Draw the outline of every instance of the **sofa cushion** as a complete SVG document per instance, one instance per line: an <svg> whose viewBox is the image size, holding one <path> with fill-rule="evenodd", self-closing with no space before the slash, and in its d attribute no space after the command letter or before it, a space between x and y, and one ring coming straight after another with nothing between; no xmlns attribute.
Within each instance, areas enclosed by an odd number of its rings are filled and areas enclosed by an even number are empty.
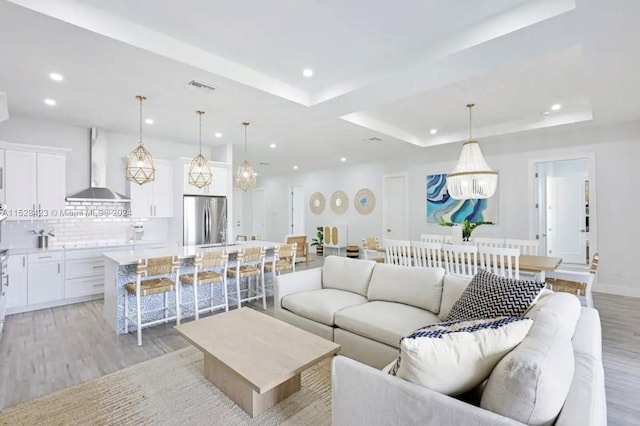
<svg viewBox="0 0 640 426"><path fill-rule="evenodd" d="M353 333L388 345L397 348L402 337L423 326L439 322L439 318L434 314L428 311L407 305L393 302L375 301L345 309L335 314L335 325Z"/></svg>
<svg viewBox="0 0 640 426"><path fill-rule="evenodd" d="M581 305L579 299L574 295L567 293L555 292L540 299L525 315L535 320L541 311L552 311L558 316L560 325L562 332L571 338L574 334L581 311Z"/></svg>
<svg viewBox="0 0 640 426"><path fill-rule="evenodd" d="M572 341L575 354L582 354L591 357L602 363L602 334L600 318L597 310L588 308L581 308L581 312L579 320L576 326Z"/></svg>
<svg viewBox="0 0 640 426"><path fill-rule="evenodd" d="M473 278L465 291L451 309L446 320L451 321L479 318L492 318L506 316L512 317L521 316L525 313L537 298L546 283L511 279L499 276L485 270L480 270Z"/></svg>
<svg viewBox="0 0 640 426"><path fill-rule="evenodd" d="M346 258L335 256L328 256L325 260L323 268L322 279L322 287L326 289L330 288L347 291L366 297L370 279L376 262L372 261Z"/></svg>
<svg viewBox="0 0 640 426"><path fill-rule="evenodd" d="M487 382L481 400L481 407L523 423L534 425L548 425L553 423L561 410L569 391L574 375L574 354L571 338L578 314L570 299L556 298L570 303L563 309L558 308L552 300L559 294L553 294L545 304L531 313L534 318L534 324L525 339L496 365Z"/></svg>
<svg viewBox="0 0 640 426"><path fill-rule="evenodd" d="M445 272L442 268L407 267L389 264L377 264L374 269L369 284L367 296L370 301L376 300L402 303L427 310L437 314L440 308L440 302L442 295L442 283Z"/></svg>
<svg viewBox="0 0 640 426"><path fill-rule="evenodd" d="M347 291L332 289L321 289L296 293L284 296L281 303L283 308L298 315L330 326L334 326L334 315L339 311L345 308L366 303L367 299L361 295Z"/></svg>
<svg viewBox="0 0 640 426"><path fill-rule="evenodd" d="M443 283L443 289L440 309L438 315L441 320L445 321L450 311L453 306L464 292L472 279L448 274L444 276Z"/></svg>
<svg viewBox="0 0 640 426"><path fill-rule="evenodd" d="M506 353L522 341L534 322L530 318L510 317L467 320L433 324L417 330L400 341L400 354L394 367L390 370L390 374L447 395L460 395L480 385L489 375L494 367Z"/></svg>

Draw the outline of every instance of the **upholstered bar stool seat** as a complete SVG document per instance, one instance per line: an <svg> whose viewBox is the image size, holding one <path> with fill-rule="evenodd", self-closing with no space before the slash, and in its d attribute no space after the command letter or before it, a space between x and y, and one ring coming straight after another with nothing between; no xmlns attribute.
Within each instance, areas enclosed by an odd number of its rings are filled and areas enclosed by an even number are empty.
<svg viewBox="0 0 640 426"><path fill-rule="evenodd" d="M197 273L197 285L204 285L222 282L224 279L223 275L214 271L203 271ZM180 280L183 284L190 285L194 285L194 274L189 274L180 276Z"/></svg>
<svg viewBox="0 0 640 426"><path fill-rule="evenodd" d="M145 296L164 293L174 291L176 286L174 282L170 279L166 278L155 278L141 281L140 286L140 295ZM130 282L125 285L125 290L133 295L136 295L136 282Z"/></svg>

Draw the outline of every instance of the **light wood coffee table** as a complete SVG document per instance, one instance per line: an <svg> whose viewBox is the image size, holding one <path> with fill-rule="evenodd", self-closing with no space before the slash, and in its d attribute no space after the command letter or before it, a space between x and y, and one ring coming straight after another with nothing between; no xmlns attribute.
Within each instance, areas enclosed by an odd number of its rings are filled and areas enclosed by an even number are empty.
<svg viewBox="0 0 640 426"><path fill-rule="evenodd" d="M301 389L301 372L320 361L337 353L340 349L340 345L258 312L246 307L174 327L184 338L204 353L204 376L253 418Z"/></svg>

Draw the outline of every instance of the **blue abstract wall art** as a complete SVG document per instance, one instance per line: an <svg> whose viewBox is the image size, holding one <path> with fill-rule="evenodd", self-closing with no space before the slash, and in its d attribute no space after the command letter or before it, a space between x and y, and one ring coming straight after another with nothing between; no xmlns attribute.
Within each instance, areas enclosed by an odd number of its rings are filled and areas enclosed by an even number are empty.
<svg viewBox="0 0 640 426"><path fill-rule="evenodd" d="M477 200L454 200L448 193L446 185L446 174L427 175L427 223L433 223L448 222L461 223L467 220L472 223L484 221L498 222L498 211L499 205L497 194L493 197L489 199Z"/></svg>

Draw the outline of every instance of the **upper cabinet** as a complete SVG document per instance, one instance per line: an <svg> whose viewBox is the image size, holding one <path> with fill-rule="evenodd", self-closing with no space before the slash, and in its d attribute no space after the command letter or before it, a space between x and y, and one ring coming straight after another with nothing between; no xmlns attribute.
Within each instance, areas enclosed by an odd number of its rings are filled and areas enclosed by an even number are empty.
<svg viewBox="0 0 640 426"><path fill-rule="evenodd" d="M133 218L148 218L150 217L163 218L173 217L174 200L173 181L173 166L168 163L162 163L157 160L154 162L155 170L155 180L146 184L140 185L134 182L130 182L131 213Z"/></svg>
<svg viewBox="0 0 640 426"><path fill-rule="evenodd" d="M30 219L36 216L51 217L54 210L57 214L65 208L66 180L66 155L6 149L4 153L4 162L5 168L1 186L4 188L5 200L9 214L8 220Z"/></svg>
<svg viewBox="0 0 640 426"><path fill-rule="evenodd" d="M212 171L212 183L209 185L202 188L198 188L190 184L189 185L188 173L190 168L190 164L186 164L182 165L183 176L182 181L183 194L188 195L198 195L225 196L229 195L227 190L228 186L228 166L218 163L210 162L210 166Z"/></svg>

